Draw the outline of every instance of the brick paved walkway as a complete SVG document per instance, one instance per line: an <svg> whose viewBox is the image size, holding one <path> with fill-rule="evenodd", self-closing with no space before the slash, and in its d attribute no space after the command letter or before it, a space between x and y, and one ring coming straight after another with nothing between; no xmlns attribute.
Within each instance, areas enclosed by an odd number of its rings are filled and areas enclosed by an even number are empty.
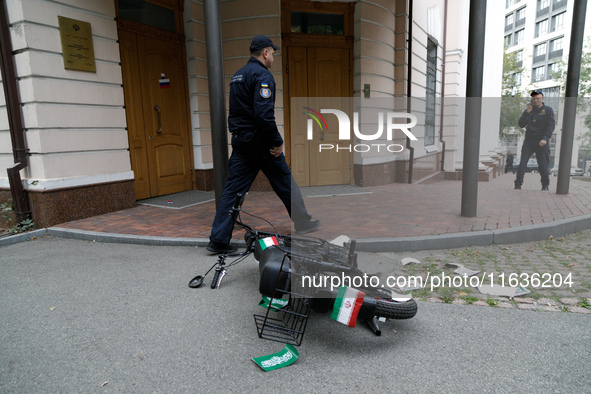
<svg viewBox="0 0 591 394"><path fill-rule="evenodd" d="M572 178L569 195L556 195L555 190L556 177L552 179L551 192L541 192L538 174L526 174L522 191L513 190L514 175L508 173L488 182L480 182L478 190L478 217L466 218L461 216L461 181L444 181L422 185L395 184L362 189L372 194L344 196L304 198L311 215L322 221L321 229L311 235L328 239L344 234L354 239L401 237L456 233L509 228L546 223L591 213L591 182ZM173 237L208 238L215 211L215 203L209 202L178 210L141 205L134 208L63 224L58 227L112 233ZM271 221L280 233L290 232L291 222L282 204L273 192L251 192L246 199L243 210ZM260 228L270 228L262 221L244 217L245 222ZM242 238L242 232L236 232L233 237Z"/></svg>

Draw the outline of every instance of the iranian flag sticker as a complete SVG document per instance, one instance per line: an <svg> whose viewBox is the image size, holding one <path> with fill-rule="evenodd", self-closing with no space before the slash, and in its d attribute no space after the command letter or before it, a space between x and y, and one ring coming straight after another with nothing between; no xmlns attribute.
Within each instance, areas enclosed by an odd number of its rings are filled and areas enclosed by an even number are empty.
<svg viewBox="0 0 591 394"><path fill-rule="evenodd" d="M278 242L275 236L271 236L273 237L269 237L261 239L259 241L260 246L262 250L264 250L271 246L278 245Z"/></svg>
<svg viewBox="0 0 591 394"><path fill-rule="evenodd" d="M363 303L363 300L365 293L356 289L343 286L339 288L338 294L330 318L335 320L350 327L355 327L358 313Z"/></svg>

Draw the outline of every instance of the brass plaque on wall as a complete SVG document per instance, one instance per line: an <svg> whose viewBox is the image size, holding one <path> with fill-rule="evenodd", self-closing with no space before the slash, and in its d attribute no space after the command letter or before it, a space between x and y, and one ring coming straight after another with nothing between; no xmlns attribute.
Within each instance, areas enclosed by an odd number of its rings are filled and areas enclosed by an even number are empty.
<svg viewBox="0 0 591 394"><path fill-rule="evenodd" d="M58 16L62 50L63 53L64 69L96 72L96 69L91 28L90 23L76 20L60 16Z"/></svg>

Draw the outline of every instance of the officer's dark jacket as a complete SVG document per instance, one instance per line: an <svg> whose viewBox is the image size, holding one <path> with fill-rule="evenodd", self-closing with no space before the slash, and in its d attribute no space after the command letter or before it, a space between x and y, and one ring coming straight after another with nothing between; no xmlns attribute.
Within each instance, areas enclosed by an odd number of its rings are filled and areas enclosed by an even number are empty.
<svg viewBox="0 0 591 394"><path fill-rule="evenodd" d="M229 115L228 121L230 132L238 136L245 141L250 141L256 134L256 140L261 142L269 148L281 146L284 142L278 131L274 114L275 92L276 88L274 79L270 71L257 59L251 57L245 66L235 73L230 82Z"/></svg>
<svg viewBox="0 0 591 394"><path fill-rule="evenodd" d="M548 143L555 128L555 122L553 109L548 106L544 105L540 108L533 107L530 113L524 111L518 123L521 128L526 127L526 138L536 139L538 140L545 139Z"/></svg>

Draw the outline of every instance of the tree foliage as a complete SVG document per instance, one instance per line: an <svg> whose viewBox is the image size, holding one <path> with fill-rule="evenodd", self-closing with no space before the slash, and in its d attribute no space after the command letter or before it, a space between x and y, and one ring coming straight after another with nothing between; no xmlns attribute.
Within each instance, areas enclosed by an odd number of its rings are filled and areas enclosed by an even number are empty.
<svg viewBox="0 0 591 394"><path fill-rule="evenodd" d="M500 140L507 140L510 134L520 133L523 134L524 130L518 127L518 121L527 102L527 98L523 97L520 90L520 86L516 85L515 75L522 72L523 68L518 64L517 57L517 52L508 52L506 47L503 56L503 74L502 83L501 102L500 125L499 136Z"/></svg>

